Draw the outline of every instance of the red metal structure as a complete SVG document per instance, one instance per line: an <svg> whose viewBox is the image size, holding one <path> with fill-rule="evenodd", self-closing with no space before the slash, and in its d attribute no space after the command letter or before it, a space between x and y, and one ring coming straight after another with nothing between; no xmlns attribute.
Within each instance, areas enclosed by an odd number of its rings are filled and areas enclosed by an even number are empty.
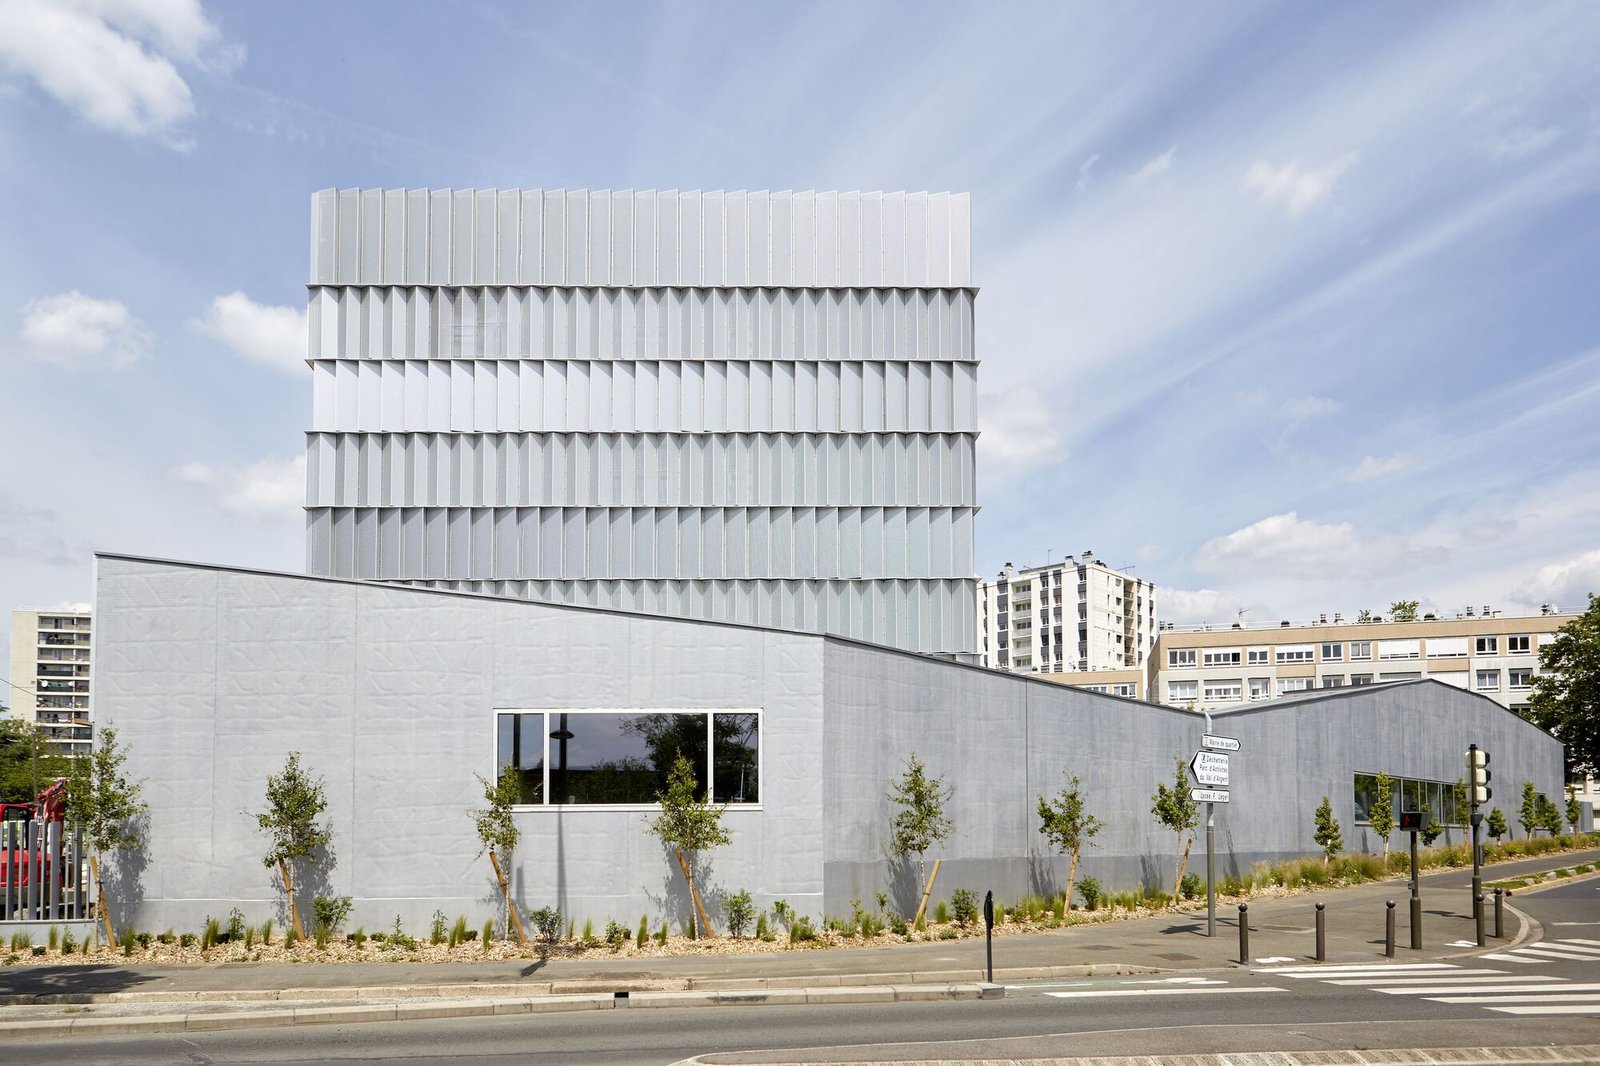
<svg viewBox="0 0 1600 1066"><path fill-rule="evenodd" d="M30 883L33 866L31 853L23 842L31 838L29 830L34 822L63 824L68 780L60 778L38 794L33 803L12 803L0 804L0 829L7 830L0 838L11 846L0 849L0 889L12 885L26 886ZM10 829L14 824L19 828Z"/></svg>

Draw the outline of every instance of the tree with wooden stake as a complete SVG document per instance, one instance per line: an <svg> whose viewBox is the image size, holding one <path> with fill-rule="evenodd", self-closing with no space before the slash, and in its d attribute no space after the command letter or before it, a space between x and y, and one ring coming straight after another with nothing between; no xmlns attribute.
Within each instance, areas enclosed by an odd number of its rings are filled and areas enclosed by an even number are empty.
<svg viewBox="0 0 1600 1066"><path fill-rule="evenodd" d="M512 903L506 870L510 869L512 854L520 839L520 831L513 820L512 809L521 799L520 774L515 766L506 764L495 781L491 782L479 775L475 775L483 789L487 807L470 812L481 846L478 856L488 853L501 890L505 911L505 935L509 936L514 924L519 945L526 947L527 939L518 909Z"/></svg>
<svg viewBox="0 0 1600 1066"><path fill-rule="evenodd" d="M1323 851L1323 862L1325 867L1332 857L1342 850L1343 844L1341 828L1334 814L1329 797L1325 795L1315 811L1314 840Z"/></svg>
<svg viewBox="0 0 1600 1066"><path fill-rule="evenodd" d="M270 850L262 859L266 867L277 866L288 902L292 922L297 936L304 939L305 932L294 894L294 864L328 844L332 838L330 830L316 821L327 808L323 780L314 779L300 765L300 752L290 752L282 774L268 776L266 793L267 809L256 816L260 829L270 837Z"/></svg>
<svg viewBox="0 0 1600 1066"><path fill-rule="evenodd" d="M1386 870L1390 847L1390 836L1395 828L1396 823L1393 805L1393 781L1386 773L1380 772L1375 777L1375 793L1368 812L1368 820L1374 832L1381 840L1383 858Z"/></svg>
<svg viewBox="0 0 1600 1066"><path fill-rule="evenodd" d="M1177 866L1174 888L1174 900L1181 898L1182 879L1195 837L1194 832L1199 820L1198 804L1191 797L1186 763L1181 755L1177 757L1174 784L1169 788L1164 782L1158 782L1151 810L1159 824L1178 834L1183 846Z"/></svg>
<svg viewBox="0 0 1600 1066"><path fill-rule="evenodd" d="M672 848L686 881L701 930L707 938L714 935L694 879L693 869L700 852L731 843L731 834L721 823L727 807L713 804L703 795L695 796L698 788L694 764L680 754L670 768L666 790L657 796L662 813L648 823L649 830L667 847Z"/></svg>
<svg viewBox="0 0 1600 1066"><path fill-rule="evenodd" d="M127 758L127 749L119 744L115 727L105 726L98 731L93 749L88 758L72 759L68 774L65 819L81 826L90 854L90 867L98 895L98 909L104 925L108 944L115 945L116 939L100 869L100 859L105 853L138 850L145 842L134 823L149 810L141 799L142 783L128 780L121 770Z"/></svg>
<svg viewBox="0 0 1600 1066"><path fill-rule="evenodd" d="M1066 886L1066 909L1070 910L1074 881L1082 850L1103 826L1101 820L1087 813L1078 776L1067 772L1066 784L1052 801L1043 796L1038 797L1038 812L1041 824L1039 830L1057 852L1070 854L1069 871Z"/></svg>
<svg viewBox="0 0 1600 1066"><path fill-rule="evenodd" d="M948 839L954 831L953 821L945 814L945 805L953 795L954 789L945 785L943 777L931 777L913 750L900 780L891 784L889 799L898 809L891 821L890 855L898 860L914 853L917 857L920 896L913 923L920 921L925 911L939 864L937 860L930 876L925 867L926 852L929 848Z"/></svg>

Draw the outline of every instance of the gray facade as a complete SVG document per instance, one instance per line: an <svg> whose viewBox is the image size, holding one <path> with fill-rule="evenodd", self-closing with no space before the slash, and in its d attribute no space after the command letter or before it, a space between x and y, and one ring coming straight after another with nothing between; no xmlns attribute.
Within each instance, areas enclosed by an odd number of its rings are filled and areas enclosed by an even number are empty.
<svg viewBox="0 0 1600 1066"><path fill-rule="evenodd" d="M308 440L308 572L844 635L925 653L974 654L976 369L968 198L963 194L748 193L453 190L324 190L313 197L310 306L314 409Z"/></svg>
<svg viewBox="0 0 1600 1066"><path fill-rule="evenodd" d="M1044 854L1034 806L1070 770L1081 778L1091 810L1107 822L1082 868L1112 887L1170 883L1177 842L1148 816L1153 786L1198 745L1201 716L831 637L369 583L104 556L97 561L96 646L100 716L130 745L130 766L150 802L149 847L118 885L140 928L193 927L236 906L256 920L274 912L280 893L254 821L267 779L295 749L327 783L334 842L320 889L355 897L354 924L422 926L436 909L480 921L494 911L493 885L466 812L482 803L476 776L496 773L496 711L740 711L760 714L759 802L729 807L733 843L707 857L712 909L724 893L748 888L763 905L782 897L806 914L841 913L882 889L910 911L913 874L886 861L887 788L912 750L954 786L955 837L943 848L938 898L960 887L991 889L1002 899L1061 885L1066 861ZM1368 771L1454 782L1467 743L1490 750L1502 804L1525 778L1553 797L1561 790L1561 751L1555 740L1484 698L1426 680L1247 707L1215 716L1215 731L1240 738L1232 804L1218 808L1219 871L1244 873L1255 861L1312 853L1312 810L1328 794L1352 847L1378 846L1353 820L1352 775ZM576 919L683 922L688 912L677 868L645 829L650 807L548 804L518 811L523 837L513 869L517 898L528 908L556 903Z"/></svg>

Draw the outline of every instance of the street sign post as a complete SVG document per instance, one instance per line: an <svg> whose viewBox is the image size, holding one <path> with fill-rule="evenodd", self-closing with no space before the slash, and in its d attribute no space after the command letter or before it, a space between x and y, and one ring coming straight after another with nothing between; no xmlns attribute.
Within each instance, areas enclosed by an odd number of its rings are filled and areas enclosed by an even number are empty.
<svg viewBox="0 0 1600 1066"><path fill-rule="evenodd" d="M1191 799L1196 802L1215 803L1229 803L1229 792L1224 789L1198 788L1191 788L1190 793Z"/></svg>
<svg viewBox="0 0 1600 1066"><path fill-rule="evenodd" d="M1235 738L1218 736L1207 733L1203 735L1201 744L1203 748L1220 751L1235 752L1240 750L1240 741Z"/></svg>
<svg viewBox="0 0 1600 1066"><path fill-rule="evenodd" d="M1225 788L1229 785L1229 755L1225 753L1203 750L1195 752L1190 764L1190 768L1198 785Z"/></svg>
<svg viewBox="0 0 1600 1066"><path fill-rule="evenodd" d="M1237 738L1220 736L1212 733L1212 719L1208 710L1205 714L1205 728L1201 740L1201 747L1191 760L1190 769L1198 786L1190 789L1191 802L1206 803L1205 824L1207 902L1207 937L1216 937L1215 906L1214 835L1214 803L1229 803L1229 753L1239 751L1241 746ZM1175 886L1175 894L1181 895L1181 886Z"/></svg>

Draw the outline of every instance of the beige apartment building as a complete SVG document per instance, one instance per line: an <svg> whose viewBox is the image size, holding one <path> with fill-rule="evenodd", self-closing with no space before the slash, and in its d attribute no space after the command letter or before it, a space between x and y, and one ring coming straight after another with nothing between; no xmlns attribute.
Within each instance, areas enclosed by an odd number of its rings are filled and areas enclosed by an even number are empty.
<svg viewBox="0 0 1600 1066"><path fill-rule="evenodd" d="M13 685L6 700L13 716L35 723L57 750L67 754L88 754L91 742L91 615L87 612L18 610L12 611L10 680Z"/></svg>
<svg viewBox="0 0 1600 1066"><path fill-rule="evenodd" d="M1538 668L1538 651L1574 614L1514 615L1486 608L1451 618L1425 617L1417 622L1347 622L1340 617L1303 624L1162 627L1148 671L1151 701L1201 709L1319 689L1431 678L1483 695L1511 709L1526 706Z"/></svg>
<svg viewBox="0 0 1600 1066"><path fill-rule="evenodd" d="M1099 675L1099 671L1120 671L1138 675L1144 671L1157 634L1154 584L1109 567L1085 550L1079 559L1069 555L1058 563L1018 570L1008 563L994 580L978 583L979 650L985 667L1017 673L1058 674L1079 671L1096 672L1093 684L1124 684Z"/></svg>

